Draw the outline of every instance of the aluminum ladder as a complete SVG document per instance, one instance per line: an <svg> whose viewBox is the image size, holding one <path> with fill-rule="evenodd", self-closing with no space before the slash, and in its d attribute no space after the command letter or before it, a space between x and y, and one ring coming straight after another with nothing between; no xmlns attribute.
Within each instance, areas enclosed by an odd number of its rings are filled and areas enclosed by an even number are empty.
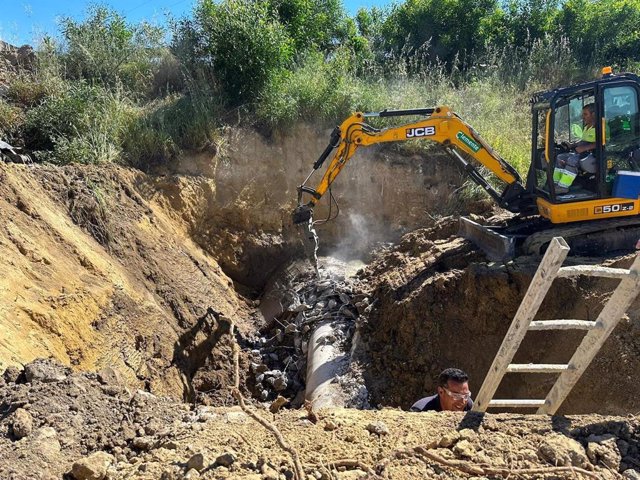
<svg viewBox="0 0 640 480"><path fill-rule="evenodd" d="M509 328L474 402L473 411L484 412L491 407L537 407L536 414L554 414L563 402L623 316L640 291L640 256L637 256L629 269L582 265L577 266L561 267L569 251L569 247L561 236L553 238ZM561 277L574 277L581 275L619 279L620 282L595 321L573 320L533 320L554 279ZM515 364L511 362L527 331L542 330L568 330L571 329L588 330L568 364ZM503 377L507 373L558 373L559 377L545 399L492 399Z"/></svg>

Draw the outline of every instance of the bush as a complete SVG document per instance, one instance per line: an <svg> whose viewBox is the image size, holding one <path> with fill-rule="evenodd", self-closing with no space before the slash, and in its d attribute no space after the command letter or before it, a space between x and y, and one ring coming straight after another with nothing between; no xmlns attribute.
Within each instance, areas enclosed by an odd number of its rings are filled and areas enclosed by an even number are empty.
<svg viewBox="0 0 640 480"><path fill-rule="evenodd" d="M558 16L557 25L557 30L570 39L582 64L613 65L626 66L628 62L640 61L640 32L637 27L640 23L640 3L636 0L569 0L563 4L562 9Z"/></svg>
<svg viewBox="0 0 640 480"><path fill-rule="evenodd" d="M267 7L283 26L292 40L297 53L302 54L310 50L325 52L332 50L349 38L349 21L346 16L340 0L267 0Z"/></svg>
<svg viewBox="0 0 640 480"><path fill-rule="evenodd" d="M183 149L199 149L216 142L222 107L219 97L206 84L203 79L186 78L187 92L183 94L175 94L147 105L142 114L131 123L124 137L124 149L127 160L133 165L145 169L150 166L159 164L174 157Z"/></svg>
<svg viewBox="0 0 640 480"><path fill-rule="evenodd" d="M80 23L69 17L62 19L62 29L64 40L62 51L62 58L68 78L81 79L110 88L117 88L121 83L132 93L140 95L146 94L157 66L164 35L164 31L145 22L135 25L129 25L121 15L104 7L97 6L89 9L88 18Z"/></svg>
<svg viewBox="0 0 640 480"><path fill-rule="evenodd" d="M326 62L321 53L310 53L300 61L299 65L290 71L283 71L278 75L272 76L262 93L257 109L257 118L271 127L286 127L301 119L312 121L328 121L335 122L363 104L363 98L359 95L365 88L357 88L361 81L355 77L350 60L352 56L346 48Z"/></svg>
<svg viewBox="0 0 640 480"><path fill-rule="evenodd" d="M6 101L0 98L0 139L5 141L11 143L19 139L19 135L24 123L24 116L23 111L19 108L6 102Z"/></svg>
<svg viewBox="0 0 640 480"><path fill-rule="evenodd" d="M121 142L124 130L135 115L134 107L121 91L111 92L101 87L88 85L82 82L67 83L66 91L48 98L42 104L28 111L25 125L25 135L28 148L35 151L37 159L61 163L79 162L84 163L98 163L115 161L121 150Z"/></svg>
<svg viewBox="0 0 640 480"><path fill-rule="evenodd" d="M497 4L496 0L407 0L403 3L394 5L390 13L383 22L382 31L384 53L415 52L426 44L430 44L429 55L430 62L439 60L444 61L450 68L454 65L456 57L462 54L470 54L480 52L485 43L481 31L486 18L492 14Z"/></svg>
<svg viewBox="0 0 640 480"><path fill-rule="evenodd" d="M270 77L289 65L293 57L293 43L286 30L270 10L266 2L258 0L226 0L221 3L216 3L211 0L203 0L196 8L193 21L182 21L176 29L174 49L195 77L199 71L204 71L216 80L226 97L227 102L232 106L252 103Z"/></svg>

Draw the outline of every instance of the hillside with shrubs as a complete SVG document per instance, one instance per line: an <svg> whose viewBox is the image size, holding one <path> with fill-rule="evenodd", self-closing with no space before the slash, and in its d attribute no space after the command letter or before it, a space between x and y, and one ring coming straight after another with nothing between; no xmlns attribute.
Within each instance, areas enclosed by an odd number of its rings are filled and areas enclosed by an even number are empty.
<svg viewBox="0 0 640 480"><path fill-rule="evenodd" d="M533 0L500 2L496 0L409 0L382 8L361 9L351 17L339 0L202 0L195 4L191 15L160 26L144 22L133 24L119 13L103 6L90 7L83 19L62 18L58 35L42 38L27 61L4 61L0 78L0 138L29 150L36 161L60 164L117 162L144 170L163 163L184 151L213 148L224 154L224 128L239 125L253 127L267 137L302 122L322 127L335 125L351 112L448 104L475 128L508 160L523 171L528 153L529 120L528 99L533 91L595 77L602 65L637 72L640 59L640 4L634 0Z"/></svg>

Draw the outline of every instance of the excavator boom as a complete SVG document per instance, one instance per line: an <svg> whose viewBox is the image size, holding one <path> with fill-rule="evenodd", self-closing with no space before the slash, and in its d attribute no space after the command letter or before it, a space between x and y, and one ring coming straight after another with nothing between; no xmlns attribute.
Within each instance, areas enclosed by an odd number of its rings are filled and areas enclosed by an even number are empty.
<svg viewBox="0 0 640 480"><path fill-rule="evenodd" d="M313 170L302 185L298 186L298 205L293 215L293 221L297 224L308 222L312 215L312 210L359 148L381 143L423 139L440 143L448 154L457 160L472 180L479 185L502 207L516 213L526 212L535 213L535 201L524 189L521 178L517 171L496 153L480 136L475 130L447 107L441 106L433 108L385 111L373 113L354 113L332 132L330 143L314 165ZM417 115L425 117L396 127L377 129L366 123L366 118L379 117L404 117ZM471 157L479 164L485 167L507 185L502 193L497 192L472 163L466 160L464 154ZM308 187L306 183L314 172L321 167L334 149L335 153L321 180L315 189ZM310 196L308 203L302 202L304 193Z"/></svg>

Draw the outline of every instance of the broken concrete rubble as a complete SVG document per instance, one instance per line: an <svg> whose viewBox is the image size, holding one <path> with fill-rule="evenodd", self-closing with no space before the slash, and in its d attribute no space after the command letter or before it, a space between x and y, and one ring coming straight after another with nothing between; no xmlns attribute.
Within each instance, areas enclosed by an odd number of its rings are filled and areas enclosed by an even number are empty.
<svg viewBox="0 0 640 480"><path fill-rule="evenodd" d="M339 356L343 359L336 363L330 374L323 372L323 382L347 383L346 376L349 369L348 353L350 349L358 311L352 287L344 275L321 268L321 278L317 277L314 272L302 268L277 287L283 300L282 307L260 332L261 336L256 341L252 351L251 371L253 375L256 397L263 401L270 401L280 394L289 399L293 408L301 405L305 388L309 399L309 379L313 390L320 384L309 373L308 360L315 351L327 345L339 353L333 354L332 360ZM321 326L329 331L320 341L323 345L315 345L311 355L308 349L314 333ZM358 392L358 401L367 402L360 389L352 388ZM354 403L353 399L341 399L339 404ZM338 386L341 391L348 390Z"/></svg>

